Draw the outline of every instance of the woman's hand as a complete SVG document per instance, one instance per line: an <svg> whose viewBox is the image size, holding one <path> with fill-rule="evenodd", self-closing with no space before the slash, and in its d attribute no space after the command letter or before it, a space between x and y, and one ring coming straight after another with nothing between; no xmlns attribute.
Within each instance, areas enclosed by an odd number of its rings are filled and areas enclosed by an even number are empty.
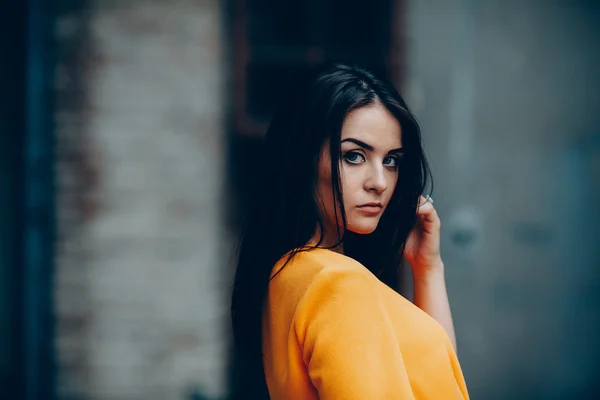
<svg viewBox="0 0 600 400"><path fill-rule="evenodd" d="M444 273L444 268L440 253L440 233L441 223L431 200L421 197L418 212L417 222L407 241L404 254L406 260L410 263L413 273L414 303L420 308L431 316L443 326L456 352L456 339L446 287Z"/></svg>
<svg viewBox="0 0 600 400"><path fill-rule="evenodd" d="M405 248L404 257L412 267L414 277L422 277L431 273L443 272L443 265L440 253L440 233L441 223L431 199L420 196L420 200L417 214L417 222L409 236Z"/></svg>

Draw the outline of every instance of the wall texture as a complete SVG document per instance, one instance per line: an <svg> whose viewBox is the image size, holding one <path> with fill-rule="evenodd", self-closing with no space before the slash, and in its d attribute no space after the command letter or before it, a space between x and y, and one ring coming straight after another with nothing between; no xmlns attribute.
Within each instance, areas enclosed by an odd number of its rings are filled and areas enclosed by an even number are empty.
<svg viewBox="0 0 600 400"><path fill-rule="evenodd" d="M443 249L459 344L459 354L473 398L489 399L511 398L515 399L590 398L600 389L596 380L600 351L596 338L600 337L600 253L598 246L600 214L595 204L600 204L600 92L594 89L600 86L599 8L595 1L490 1L455 0L451 1L408 2L407 29L409 74L404 88L422 125L426 148L432 164L435 181L434 196L443 222Z"/></svg>
<svg viewBox="0 0 600 400"><path fill-rule="evenodd" d="M212 398L224 394L227 335L223 335L227 310L223 299L225 286L221 272L227 261L222 229L223 149L223 51L220 1L153 0L76 2L60 0L55 30L59 50L55 80L57 96L56 127L57 131L58 229L56 288L58 383L59 398L114 399L184 399L196 390Z"/></svg>

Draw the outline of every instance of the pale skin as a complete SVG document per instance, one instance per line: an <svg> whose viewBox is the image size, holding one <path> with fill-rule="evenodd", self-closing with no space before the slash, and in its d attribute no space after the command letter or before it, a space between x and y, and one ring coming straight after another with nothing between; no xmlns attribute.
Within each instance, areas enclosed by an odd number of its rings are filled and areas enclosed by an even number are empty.
<svg viewBox="0 0 600 400"><path fill-rule="evenodd" d="M363 234L372 233L376 228L380 218L391 198L398 181L397 163L402 156L402 135L400 123L386 108L379 104L356 109L347 115L342 127L341 136L341 155L340 168L343 199L346 212L347 228L354 233ZM443 325L456 351L456 341L452 318L446 289L444 267L440 253L440 234L441 222L433 205L421 197L421 205L418 209L417 223L410 235L406 244L404 256L413 270L414 303ZM321 212L326 222L325 235L321 246L332 246L338 243L337 227L342 225L341 216L335 219L331 178L331 167L328 146L325 146L320 159L317 197L321 204ZM343 244L334 249L343 254ZM311 242L316 243L318 238L316 236Z"/></svg>

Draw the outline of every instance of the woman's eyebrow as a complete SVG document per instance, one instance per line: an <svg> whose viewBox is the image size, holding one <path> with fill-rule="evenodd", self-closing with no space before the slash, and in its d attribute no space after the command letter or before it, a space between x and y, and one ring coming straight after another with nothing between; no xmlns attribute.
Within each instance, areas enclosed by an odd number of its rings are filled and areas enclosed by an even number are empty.
<svg viewBox="0 0 600 400"><path fill-rule="evenodd" d="M363 142L357 139L352 138L349 138L342 140L341 143L347 142L351 142L369 151L373 151L374 149L374 147Z"/></svg>
<svg viewBox="0 0 600 400"><path fill-rule="evenodd" d="M374 151L374 147L360 140L352 138L349 138L342 140L341 143L347 142L351 142L369 151ZM389 151L388 154L395 153L403 153L403 148L401 147Z"/></svg>

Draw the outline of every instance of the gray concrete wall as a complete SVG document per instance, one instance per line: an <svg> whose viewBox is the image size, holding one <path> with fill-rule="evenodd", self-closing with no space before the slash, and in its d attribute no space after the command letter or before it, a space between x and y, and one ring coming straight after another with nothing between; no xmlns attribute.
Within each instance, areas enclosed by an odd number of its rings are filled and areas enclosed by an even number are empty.
<svg viewBox="0 0 600 400"><path fill-rule="evenodd" d="M443 222L443 249L459 345L459 355L473 399L511 399L590 398L600 390L597 380L600 357L600 228L600 87L599 6L590 1L511 1L437 0L407 2L408 77L403 88L422 124L426 149L431 161L435 180L434 197Z"/></svg>

